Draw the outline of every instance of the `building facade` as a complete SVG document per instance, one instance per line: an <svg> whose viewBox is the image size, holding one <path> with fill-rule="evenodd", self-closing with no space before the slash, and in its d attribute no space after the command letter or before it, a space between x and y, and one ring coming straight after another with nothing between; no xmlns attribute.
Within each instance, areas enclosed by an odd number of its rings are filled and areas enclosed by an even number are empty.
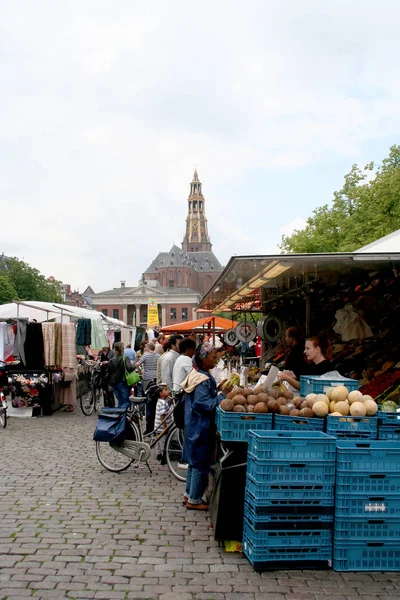
<svg viewBox="0 0 400 600"><path fill-rule="evenodd" d="M96 294L93 299L93 306L109 316L123 320L128 324L146 327L148 299L153 298L157 300L159 311L159 320L162 327L201 317L203 315L193 312L199 301L212 285L223 268L213 252L208 230L208 226L205 210L205 199L202 193L202 185L195 170L188 198L188 207L185 232L182 246L173 245L169 252L160 252L143 274L139 287L127 287L123 281L120 287Z"/></svg>

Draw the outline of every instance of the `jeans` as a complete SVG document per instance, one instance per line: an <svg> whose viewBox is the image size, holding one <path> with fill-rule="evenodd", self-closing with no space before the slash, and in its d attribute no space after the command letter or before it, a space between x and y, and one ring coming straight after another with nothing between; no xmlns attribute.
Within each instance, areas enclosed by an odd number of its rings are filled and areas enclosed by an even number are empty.
<svg viewBox="0 0 400 600"><path fill-rule="evenodd" d="M189 465L187 470L186 487L185 495L188 499L189 503L194 504L201 504L203 501L203 496L207 488L208 482L209 469L203 470L196 468L191 465Z"/></svg>
<svg viewBox="0 0 400 600"><path fill-rule="evenodd" d="M129 401L130 393L130 389L125 382L120 382L112 386L112 389L117 399L119 409L120 408L126 408L130 406L130 399Z"/></svg>

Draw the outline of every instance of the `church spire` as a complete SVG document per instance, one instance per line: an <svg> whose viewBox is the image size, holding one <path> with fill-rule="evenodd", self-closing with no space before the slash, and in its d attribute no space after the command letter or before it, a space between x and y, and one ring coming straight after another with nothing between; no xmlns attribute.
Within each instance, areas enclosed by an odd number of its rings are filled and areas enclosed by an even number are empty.
<svg viewBox="0 0 400 600"><path fill-rule="evenodd" d="M187 252L206 251L211 251L211 244L208 232L207 219L205 215L205 200L202 191L202 185L198 177L197 169L195 169L192 181L190 185L190 193L188 199L188 215L186 219L186 231L182 245L182 249Z"/></svg>

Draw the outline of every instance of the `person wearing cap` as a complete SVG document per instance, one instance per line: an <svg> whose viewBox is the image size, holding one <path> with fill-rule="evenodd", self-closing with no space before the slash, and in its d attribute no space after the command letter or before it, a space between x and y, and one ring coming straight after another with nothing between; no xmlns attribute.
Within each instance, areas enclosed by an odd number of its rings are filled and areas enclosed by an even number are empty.
<svg viewBox="0 0 400 600"><path fill-rule="evenodd" d="M186 490L183 498L183 502L188 510L209 510L205 495L215 444L215 409L233 387L225 383L223 387L223 393L219 393L215 379L210 373L218 361L218 350L209 342L204 342L197 346L193 360L193 367L181 385L186 393L185 400L185 421L183 458L188 464L186 483Z"/></svg>

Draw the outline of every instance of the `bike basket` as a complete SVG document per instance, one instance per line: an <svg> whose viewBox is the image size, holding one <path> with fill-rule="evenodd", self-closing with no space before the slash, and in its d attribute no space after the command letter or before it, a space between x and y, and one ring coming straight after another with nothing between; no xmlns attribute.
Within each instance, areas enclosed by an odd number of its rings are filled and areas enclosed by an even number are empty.
<svg viewBox="0 0 400 600"><path fill-rule="evenodd" d="M104 442L117 442L125 437L126 423L127 418L126 409L122 408L105 408L99 416L97 424L93 436L93 441Z"/></svg>

